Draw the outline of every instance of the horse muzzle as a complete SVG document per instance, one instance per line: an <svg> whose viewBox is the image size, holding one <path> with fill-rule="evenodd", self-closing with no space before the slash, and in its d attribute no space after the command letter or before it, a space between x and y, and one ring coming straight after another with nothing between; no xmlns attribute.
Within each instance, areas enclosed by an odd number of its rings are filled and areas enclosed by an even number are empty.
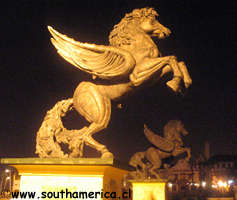
<svg viewBox="0 0 237 200"><path fill-rule="evenodd" d="M169 36L171 33L171 31L167 28L163 27L165 28L155 30L154 32L153 30L152 36L155 37L157 36L158 38L162 39Z"/></svg>

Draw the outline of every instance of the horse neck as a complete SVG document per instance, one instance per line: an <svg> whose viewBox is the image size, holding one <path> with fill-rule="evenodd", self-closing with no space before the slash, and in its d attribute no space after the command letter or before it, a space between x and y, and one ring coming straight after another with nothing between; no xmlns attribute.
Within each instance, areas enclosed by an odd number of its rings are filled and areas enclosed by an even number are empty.
<svg viewBox="0 0 237 200"><path fill-rule="evenodd" d="M140 47L144 48L144 44L145 42L145 46L147 44L153 45L152 46L156 47L156 45L152 39L151 36L144 32L139 26L140 25L133 22L130 22L125 26L123 31L124 31L123 35L131 40L131 42L130 46L132 47L140 43ZM124 45L122 43L120 47L125 47L125 48L129 45ZM135 47L138 48L138 46Z"/></svg>
<svg viewBox="0 0 237 200"><path fill-rule="evenodd" d="M136 61L138 63L142 62L146 57L153 58L155 58L159 56L159 51L157 47L149 35L143 32L137 32L136 34L135 32L134 38L135 40L130 43L132 44L127 45L123 45L120 47L128 51L132 54Z"/></svg>
<svg viewBox="0 0 237 200"><path fill-rule="evenodd" d="M177 132L177 130L171 130L173 131L169 131L169 132L164 134L164 137L170 141L176 141L181 139L181 136L179 132ZM175 133L173 132L175 131Z"/></svg>

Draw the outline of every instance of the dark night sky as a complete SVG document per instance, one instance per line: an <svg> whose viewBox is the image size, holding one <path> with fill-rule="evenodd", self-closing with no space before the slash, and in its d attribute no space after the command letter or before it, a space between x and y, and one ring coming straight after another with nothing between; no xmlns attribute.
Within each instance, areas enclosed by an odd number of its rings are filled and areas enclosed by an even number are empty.
<svg viewBox="0 0 237 200"><path fill-rule="evenodd" d="M118 159L126 161L133 153L144 150L150 145L143 134L143 124L145 123L153 130L158 133L162 133L162 128L169 119L181 119L190 134L185 138L185 142L191 146L195 156L202 150L205 139L210 141L212 155L237 153L237 90L236 86L237 68L236 55L237 51L237 8L233 1L163 0L115 0L111 1L99 0L19 0L15 1L8 1L7 5L1 5L1 26L0 30L1 40L0 68L1 72L0 135L0 157L34 157L36 133L40 126L46 112L59 100L71 97L76 86L83 80L88 80L90 77L64 61L56 52L49 40L50 36L45 25L51 25L61 32L73 37L79 41L100 44L108 44L108 35L114 24L118 23L125 14L135 8L150 6L154 7L160 14L159 21L171 29L172 33L170 37L156 43L163 55L175 55L186 63L193 80L193 84L185 96L175 95L168 90L163 82L159 82L151 88L141 91L124 101L123 109L119 110L113 104L112 113L112 119L107 129L95 135L98 140L106 144ZM83 125L72 112L65 122L68 128L76 128Z"/></svg>

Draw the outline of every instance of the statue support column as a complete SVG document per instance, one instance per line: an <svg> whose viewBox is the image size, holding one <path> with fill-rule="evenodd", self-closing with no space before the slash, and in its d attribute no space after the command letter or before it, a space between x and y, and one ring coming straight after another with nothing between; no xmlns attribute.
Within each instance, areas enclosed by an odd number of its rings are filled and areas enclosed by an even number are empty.
<svg viewBox="0 0 237 200"><path fill-rule="evenodd" d="M130 181L132 185L133 195L132 199L135 200L166 200L166 181L164 180L156 180L152 179L154 180L134 180Z"/></svg>

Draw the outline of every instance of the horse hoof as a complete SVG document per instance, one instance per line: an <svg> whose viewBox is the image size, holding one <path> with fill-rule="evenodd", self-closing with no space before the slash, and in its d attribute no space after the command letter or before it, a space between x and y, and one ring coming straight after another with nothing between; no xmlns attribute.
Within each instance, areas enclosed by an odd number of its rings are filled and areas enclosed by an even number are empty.
<svg viewBox="0 0 237 200"><path fill-rule="evenodd" d="M180 88L178 83L177 85L177 82L174 80L170 80L172 81L168 81L166 84L170 89L177 93L178 92L180 92Z"/></svg>
<svg viewBox="0 0 237 200"><path fill-rule="evenodd" d="M106 152L102 154L101 158L114 158L113 154L110 152Z"/></svg>
<svg viewBox="0 0 237 200"><path fill-rule="evenodd" d="M189 88L189 87L192 83L191 79L190 81L186 81L184 82L185 88Z"/></svg>

